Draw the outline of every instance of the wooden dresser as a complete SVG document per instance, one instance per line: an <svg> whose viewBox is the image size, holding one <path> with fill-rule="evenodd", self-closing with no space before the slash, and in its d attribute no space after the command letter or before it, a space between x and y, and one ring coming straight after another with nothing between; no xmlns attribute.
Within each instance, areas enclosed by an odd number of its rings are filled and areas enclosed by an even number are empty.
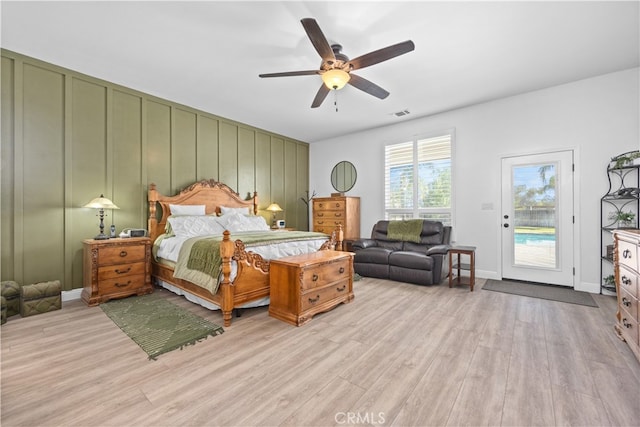
<svg viewBox="0 0 640 427"><path fill-rule="evenodd" d="M91 307L114 298L151 293L153 289L150 276L151 239L144 237L139 238L116 238L105 240L88 239L83 241L84 250L83 259L83 290L81 296L82 300Z"/></svg>
<svg viewBox="0 0 640 427"><path fill-rule="evenodd" d="M360 237L360 197L355 197L339 196L335 197L314 198L312 211L313 217L313 231L331 234L340 223L343 229L345 241L359 239Z"/></svg>
<svg viewBox="0 0 640 427"><path fill-rule="evenodd" d="M614 267L618 309L616 314L617 320L615 329L621 339L626 341L638 360L640 361L640 322L639 317L640 307L639 303L640 289L640 264L638 256L640 255L640 230L614 230Z"/></svg>
<svg viewBox="0 0 640 427"><path fill-rule="evenodd" d="M270 261L270 296L269 315L293 325L299 326L309 321L315 314L329 310L341 303L347 303L353 300L353 254L348 252L321 250L313 253L286 257Z"/></svg>

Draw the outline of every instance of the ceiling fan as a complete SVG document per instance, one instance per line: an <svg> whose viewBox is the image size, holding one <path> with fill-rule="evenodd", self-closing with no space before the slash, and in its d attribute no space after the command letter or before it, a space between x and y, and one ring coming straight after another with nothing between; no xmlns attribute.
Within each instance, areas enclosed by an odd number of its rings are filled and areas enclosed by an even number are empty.
<svg viewBox="0 0 640 427"><path fill-rule="evenodd" d="M318 108L331 90L338 90L344 87L347 83L363 91L380 99L386 98L389 94L386 90L366 79L352 73L353 70L361 69L396 57L414 50L414 43L410 40L389 46L363 55L351 60L341 52L342 46L338 44L330 45L314 18L303 18L301 22L312 44L322 59L320 69L316 70L297 71L261 74L260 78L273 77L281 77L311 75L321 75L323 82L312 103L311 108Z"/></svg>

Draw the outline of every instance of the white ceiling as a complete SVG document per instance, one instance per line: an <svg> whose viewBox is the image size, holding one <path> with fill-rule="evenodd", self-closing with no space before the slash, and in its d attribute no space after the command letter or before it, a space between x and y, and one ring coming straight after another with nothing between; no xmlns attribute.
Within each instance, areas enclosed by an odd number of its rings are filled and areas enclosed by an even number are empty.
<svg viewBox="0 0 640 427"><path fill-rule="evenodd" d="M487 101L633 67L640 66L639 1L573 2L401 2L267 1L131 2L127 1L17 2L1 1L1 47L147 93L306 142L313 142L365 129L379 127ZM392 93L382 101L348 85L337 93L338 113L333 104L335 94L330 94L318 110L309 107L321 83L319 75L262 79L257 74L319 68L321 60L305 33L299 19L314 17L330 42L340 43L350 58L409 39L415 43L415 51L355 72ZM399 119L392 113L407 109L411 113Z"/></svg>

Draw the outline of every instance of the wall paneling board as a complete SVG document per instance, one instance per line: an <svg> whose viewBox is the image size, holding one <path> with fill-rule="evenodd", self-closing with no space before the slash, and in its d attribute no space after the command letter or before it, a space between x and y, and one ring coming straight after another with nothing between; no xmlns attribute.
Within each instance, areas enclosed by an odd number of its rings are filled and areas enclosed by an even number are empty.
<svg viewBox="0 0 640 427"><path fill-rule="evenodd" d="M2 50L2 172L1 219L2 280L16 280L22 283L60 279L65 290L82 287L82 266L81 241L98 234L98 219L95 211L81 207L102 193L121 208L107 214L105 221L106 231L113 220L118 232L127 227L145 227L147 214L146 195L149 183L154 182L162 194L173 195L197 179L218 179L245 197L257 189L261 205L274 201L288 206L287 224L296 228L297 206L291 201L298 197L301 176L308 176L308 144L290 139L108 82L13 52Z"/></svg>

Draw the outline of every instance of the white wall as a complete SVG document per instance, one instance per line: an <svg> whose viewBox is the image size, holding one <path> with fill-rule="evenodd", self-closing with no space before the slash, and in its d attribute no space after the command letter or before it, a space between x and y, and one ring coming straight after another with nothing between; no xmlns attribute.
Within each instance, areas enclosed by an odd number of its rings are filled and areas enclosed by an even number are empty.
<svg viewBox="0 0 640 427"><path fill-rule="evenodd" d="M313 143L310 147L310 189L325 197L334 191L330 182L330 171L337 162L347 159L355 165L358 175L356 185L347 195L361 197L361 235L368 237L374 222L384 217L384 145L401 142L416 135L427 135L450 129L455 129L454 162L454 238L458 243L476 245L476 268L479 277L501 278L500 253L500 180L500 162L502 156L571 149L575 151L576 182L575 206L577 239L576 264L576 289L599 293L600 271L600 198L608 189L606 170L609 159L620 153L640 148L640 89L639 85L640 69L635 68L448 112L431 117L419 118L394 125ZM486 203L493 204L494 210L480 209Z"/></svg>

